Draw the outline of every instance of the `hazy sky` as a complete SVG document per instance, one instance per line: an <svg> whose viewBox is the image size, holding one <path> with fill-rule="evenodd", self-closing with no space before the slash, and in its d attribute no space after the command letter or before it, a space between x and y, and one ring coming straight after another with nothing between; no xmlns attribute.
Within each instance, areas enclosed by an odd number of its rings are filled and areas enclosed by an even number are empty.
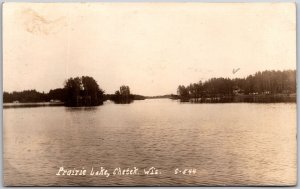
<svg viewBox="0 0 300 189"><path fill-rule="evenodd" d="M63 87L65 80L70 77L86 75L94 77L102 89L109 93L113 93L123 84L130 86L132 93L146 95L155 95L175 93L179 84L187 84L214 77L244 77L250 74L268 69L282 70L296 68L296 24L295 5L291 3L236 3L232 4L196 3L69 3L55 4L5 3L3 12L4 46L4 90L9 92L27 89L34 89L47 92L51 89ZM233 68L241 68L236 74L231 73Z"/></svg>

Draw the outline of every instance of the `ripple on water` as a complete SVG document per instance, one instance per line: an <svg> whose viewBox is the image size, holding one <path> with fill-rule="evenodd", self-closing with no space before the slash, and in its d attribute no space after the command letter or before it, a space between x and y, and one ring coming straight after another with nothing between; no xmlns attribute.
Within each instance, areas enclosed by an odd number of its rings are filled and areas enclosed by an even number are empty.
<svg viewBox="0 0 300 189"><path fill-rule="evenodd" d="M76 109L61 107L48 107L4 109L4 179L6 185L65 185L73 186L120 185L151 185L156 186L165 185L270 185L295 184L296 177L296 104L182 104L169 100L152 100L138 101L125 106L112 104L106 104L98 108L86 109ZM142 175L104 178L100 177L60 177L54 176L61 165L67 168L85 168L105 166L109 170L119 167L126 168L136 166L142 170L153 166L162 170L163 174L156 176L146 176ZM174 168L197 168L197 174L192 176L180 176L174 174Z"/></svg>

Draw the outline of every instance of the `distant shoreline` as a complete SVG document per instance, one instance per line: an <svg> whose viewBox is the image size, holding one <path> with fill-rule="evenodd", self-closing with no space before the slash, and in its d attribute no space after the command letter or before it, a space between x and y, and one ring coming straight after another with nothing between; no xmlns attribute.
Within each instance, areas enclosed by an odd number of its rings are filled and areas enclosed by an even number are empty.
<svg viewBox="0 0 300 189"><path fill-rule="evenodd" d="M201 104L212 104L233 103L296 103L297 99L296 94L286 95L279 94L276 94L272 95L254 95L256 96L248 95L242 95L230 97L225 97L221 98L221 97L210 98L179 100L181 99L173 99L164 97L158 98L160 97L154 98L145 98L148 99L164 99L177 100L183 103L186 102L186 103ZM25 103L3 103L3 107L4 109L11 108L21 108L40 107L61 106L65 106L65 102L29 102Z"/></svg>
<svg viewBox="0 0 300 189"><path fill-rule="evenodd" d="M221 77L217 78L213 77L205 81L200 81L186 85L179 85L177 89L177 94L169 94L154 96L147 96L131 94L129 86L123 85L113 94L105 94L104 90L100 88L95 79L89 76L70 78L67 80L63 88L52 89L47 93L39 92L34 89L28 90L9 92L3 92L3 103L14 103L3 107L25 107L48 106L60 106L64 105L68 107L76 107L97 106L102 105L104 101L111 100L118 104L129 104L136 100L163 98L178 100L182 102L199 103L236 103L240 102L259 103L296 102L296 70L285 70L281 71L269 70L261 71L257 72L244 78L225 78ZM42 104L29 104L29 102L51 102ZM28 104L15 105L19 103L26 103ZM62 103L54 103L56 102L64 102Z"/></svg>

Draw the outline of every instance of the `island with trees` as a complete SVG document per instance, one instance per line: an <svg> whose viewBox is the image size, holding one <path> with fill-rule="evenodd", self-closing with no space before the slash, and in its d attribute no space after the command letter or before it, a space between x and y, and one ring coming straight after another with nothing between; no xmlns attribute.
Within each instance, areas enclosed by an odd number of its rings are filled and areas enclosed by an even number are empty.
<svg viewBox="0 0 300 189"><path fill-rule="evenodd" d="M141 95L131 94L129 86L123 85L122 85L119 90L118 90L113 94L105 94L104 96L105 100L110 100L117 104L127 104L131 103L135 100L145 100L146 98L146 97Z"/></svg>

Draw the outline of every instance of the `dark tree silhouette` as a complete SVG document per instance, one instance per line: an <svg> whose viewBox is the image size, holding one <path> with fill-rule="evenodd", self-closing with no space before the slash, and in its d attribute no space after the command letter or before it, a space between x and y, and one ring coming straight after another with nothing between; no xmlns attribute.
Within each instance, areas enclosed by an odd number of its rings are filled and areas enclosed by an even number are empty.
<svg viewBox="0 0 300 189"><path fill-rule="evenodd" d="M96 81L91 77L85 76L82 77L82 82L84 94L86 96L90 96L91 100L91 105L94 106L99 105L103 103L103 97L104 91L101 89L100 88Z"/></svg>
<svg viewBox="0 0 300 189"><path fill-rule="evenodd" d="M296 92L296 70L275 71L270 71L258 72L245 78L237 78L233 79L225 78L212 78L204 82L193 83L187 86L180 85L177 90L177 92L181 100L181 101L206 102L231 102L235 100L240 101L251 101L255 102L257 101L262 102L295 101L296 98L286 98L291 94ZM254 95L256 98L249 97Z"/></svg>
<svg viewBox="0 0 300 189"><path fill-rule="evenodd" d="M15 91L11 93L5 92L3 94L3 101L4 103L21 102L21 103L28 102L44 102L49 101L48 95L43 92L42 93L38 92L35 90L26 90L19 92L15 92Z"/></svg>
<svg viewBox="0 0 300 189"><path fill-rule="evenodd" d="M95 80L91 77L86 76L82 76L81 78L78 77L74 78L70 78L66 81L64 89L66 92L67 96L66 105L69 106L96 106L102 104L103 104L103 96L104 92L99 86Z"/></svg>
<svg viewBox="0 0 300 189"><path fill-rule="evenodd" d="M63 102L65 102L67 99L67 94L65 90L66 89L58 88L56 89L51 89L48 94L48 98L51 100L57 100Z"/></svg>
<svg viewBox="0 0 300 189"><path fill-rule="evenodd" d="M179 95L181 100L184 101L185 101L189 100L190 96L189 93L189 89L184 86L185 85L180 85L177 90L178 95Z"/></svg>
<svg viewBox="0 0 300 189"><path fill-rule="evenodd" d="M134 100L135 96L130 93L130 89L129 86L122 85L119 90L115 92L116 93L112 96L111 101L112 99L115 103L122 104L126 104L130 103ZM137 94L136 96L138 97Z"/></svg>
<svg viewBox="0 0 300 189"><path fill-rule="evenodd" d="M81 79L78 77L74 78L69 78L65 83L64 88L65 92L66 90L67 98L65 102L67 106L79 106L78 98L82 96L81 95L80 92L82 88L81 87Z"/></svg>

